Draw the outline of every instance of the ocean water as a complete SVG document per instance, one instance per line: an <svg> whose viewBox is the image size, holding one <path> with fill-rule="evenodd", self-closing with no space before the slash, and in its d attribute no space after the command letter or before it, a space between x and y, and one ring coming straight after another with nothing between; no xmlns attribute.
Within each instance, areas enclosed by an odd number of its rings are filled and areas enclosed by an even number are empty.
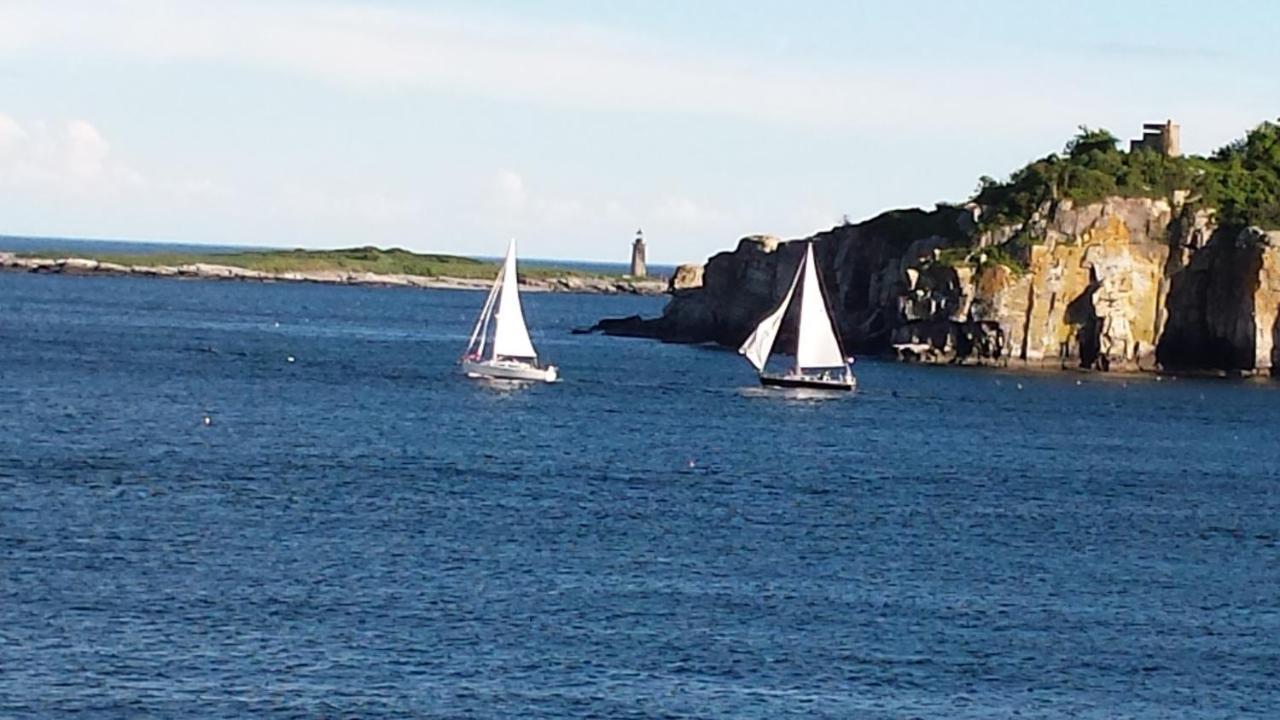
<svg viewBox="0 0 1280 720"><path fill-rule="evenodd" d="M505 390L460 378L455 365L482 293L0 273L0 718L274 717L645 718L1276 718L1280 699L1280 387L1262 383L1038 375L858 362L859 392L836 400L758 391L747 363L723 350L568 334L601 316L657 312L660 298L525 295L536 344L563 369L563 383Z"/></svg>

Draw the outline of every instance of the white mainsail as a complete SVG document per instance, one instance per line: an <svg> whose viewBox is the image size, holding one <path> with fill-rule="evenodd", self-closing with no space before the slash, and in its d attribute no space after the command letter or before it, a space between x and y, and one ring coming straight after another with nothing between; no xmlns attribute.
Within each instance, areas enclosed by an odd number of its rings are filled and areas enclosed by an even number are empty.
<svg viewBox="0 0 1280 720"><path fill-rule="evenodd" d="M509 246L503 267L496 282L500 289L494 321L493 352L494 357L536 358L537 354L533 347L525 322L519 296L515 254L516 248L514 238Z"/></svg>
<svg viewBox="0 0 1280 720"><path fill-rule="evenodd" d="M798 271L787 293L779 306L762 321L739 349L739 353L743 355L760 371L764 369L781 325L794 293L800 276Z"/></svg>
<svg viewBox="0 0 1280 720"><path fill-rule="evenodd" d="M796 365L800 368L828 368L845 366L846 362L833 328L819 283L813 255L811 242L807 248L804 264L804 277L800 302L800 316L797 340Z"/></svg>

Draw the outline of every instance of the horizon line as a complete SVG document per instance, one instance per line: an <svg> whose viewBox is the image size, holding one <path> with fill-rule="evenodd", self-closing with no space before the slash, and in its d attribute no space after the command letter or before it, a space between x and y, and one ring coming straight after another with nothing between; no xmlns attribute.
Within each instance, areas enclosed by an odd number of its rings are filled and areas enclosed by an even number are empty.
<svg viewBox="0 0 1280 720"><path fill-rule="evenodd" d="M356 244L328 247L315 247L272 245L248 245L231 243L131 238L75 236L31 234L17 234L10 232L0 232L0 242L7 239L55 242L59 241L170 246L257 252L305 251L314 252L349 250L370 247L380 251L398 250L421 255L441 255L480 260L502 260L502 255L469 254L455 251L435 250L416 250L394 245L382 246L374 244ZM561 262L627 266L630 259L617 260L559 257L525 256L518 259L522 262L535 262L550 263ZM648 262L649 266L676 268L680 265L690 263L705 263L705 258L701 261L670 262L660 261Z"/></svg>

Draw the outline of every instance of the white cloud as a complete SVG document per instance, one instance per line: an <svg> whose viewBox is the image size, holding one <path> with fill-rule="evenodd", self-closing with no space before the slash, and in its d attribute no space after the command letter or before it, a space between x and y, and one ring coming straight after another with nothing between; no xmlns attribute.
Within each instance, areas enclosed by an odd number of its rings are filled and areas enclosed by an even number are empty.
<svg viewBox="0 0 1280 720"><path fill-rule="evenodd" d="M597 218L605 208L582 198L561 195L538 188L530 188L521 174L509 169L502 169L493 175L488 199L491 211L502 227L544 227L549 228L568 227L585 220Z"/></svg>
<svg viewBox="0 0 1280 720"><path fill-rule="evenodd" d="M943 75L866 61L827 66L780 60L776 53L703 52L639 35L586 25L509 19L484 13L456 14L418 8L372 8L352 2L299 3L271 1L224 0L215 4L181 0L102 0L55 3L16 0L0 9L0 55L63 52L86 56L105 54L154 62L218 62L299 75L367 90L423 89L581 109L734 116L795 126L889 129L934 127L941 116L952 126L984 127L993 108L1003 108L1001 123L1006 129L1020 121L1042 123L1050 111L1097 102L1088 90L1040 83L1036 69L1005 65L970 74L983 79L981 92L960 66Z"/></svg>
<svg viewBox="0 0 1280 720"><path fill-rule="evenodd" d="M528 205L528 195L521 175L513 171L504 169L497 172L492 181L491 198L497 209L509 212L520 212Z"/></svg>
<svg viewBox="0 0 1280 720"><path fill-rule="evenodd" d="M13 152L15 148L25 141L28 136L24 128L14 119L0 112L0 159Z"/></svg>
<svg viewBox="0 0 1280 720"><path fill-rule="evenodd" d="M112 156L111 146L96 127L83 120L71 120L51 126L43 122L35 122L25 125L11 116L0 113L0 186L20 190L39 190L92 195L115 195L146 184L140 173Z"/></svg>

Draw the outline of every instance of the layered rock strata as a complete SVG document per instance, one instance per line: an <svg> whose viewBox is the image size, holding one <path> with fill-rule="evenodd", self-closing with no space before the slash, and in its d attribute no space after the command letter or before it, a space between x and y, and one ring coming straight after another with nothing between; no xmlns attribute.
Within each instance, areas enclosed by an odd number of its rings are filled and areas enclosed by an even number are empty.
<svg viewBox="0 0 1280 720"><path fill-rule="evenodd" d="M714 342L735 348L786 293L806 243L812 241L828 301L845 347L857 353L892 353L903 359L933 363L1024 365L1107 370L1188 370L1239 373L1267 372L1280 361L1280 232L1215 227L1212 215L1186 206L1180 196L1169 199L1116 198L1078 207L1067 201L1045 206L1028 221L1016 226L983 227L978 207L942 206L933 211L893 211L863 223L843 225L801 241L783 242L771 237L742 238L735 250L711 257L700 281L675 288L661 318L605 320L597 328L605 332L683 342ZM785 322L780 343L788 342Z"/></svg>

